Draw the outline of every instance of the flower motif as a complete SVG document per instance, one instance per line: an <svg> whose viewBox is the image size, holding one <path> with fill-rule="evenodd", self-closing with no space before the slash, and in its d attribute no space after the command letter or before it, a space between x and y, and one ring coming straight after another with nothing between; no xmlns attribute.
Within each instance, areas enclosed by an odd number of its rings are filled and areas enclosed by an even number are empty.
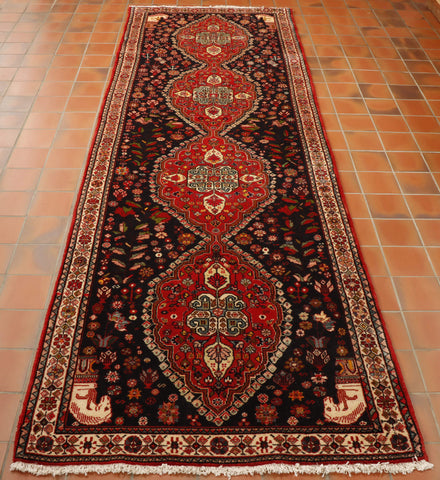
<svg viewBox="0 0 440 480"><path fill-rule="evenodd" d="M271 268L271 272L275 275L279 276L283 275L286 271L286 269L281 265L276 265Z"/></svg>
<svg viewBox="0 0 440 480"><path fill-rule="evenodd" d="M110 385L107 390L107 393L112 396L117 396L121 394L122 393L122 389L121 386L117 385Z"/></svg>
<svg viewBox="0 0 440 480"><path fill-rule="evenodd" d="M127 452L132 453L137 453L141 449L142 443L141 439L139 437L135 436L129 436L125 441L124 447Z"/></svg>
<svg viewBox="0 0 440 480"><path fill-rule="evenodd" d="M401 434L394 434L391 438L391 444L394 449L400 451L408 450L409 446L408 438Z"/></svg>
<svg viewBox="0 0 440 480"><path fill-rule="evenodd" d="M138 421L138 424L142 426L144 426L148 424L148 418L146 417L140 417Z"/></svg>
<svg viewBox="0 0 440 480"><path fill-rule="evenodd" d="M118 381L119 381L120 377L119 373L115 371L110 371L106 373L105 379L110 383L114 383Z"/></svg>
<svg viewBox="0 0 440 480"><path fill-rule="evenodd" d="M55 408L57 403L56 398L50 396L45 398L40 402L40 408L47 411L52 410Z"/></svg>
<svg viewBox="0 0 440 480"><path fill-rule="evenodd" d="M256 407L256 411L255 415L258 422L264 425L269 425L274 423L278 417L278 414L275 406L270 404L265 403Z"/></svg>
<svg viewBox="0 0 440 480"><path fill-rule="evenodd" d="M138 389L140 388L131 388L128 393L128 397L130 400L135 399L139 399L141 396L141 391Z"/></svg>
<svg viewBox="0 0 440 480"><path fill-rule="evenodd" d="M311 380L316 384L321 384L325 383L328 379L328 377L318 372L319 373L315 373L314 376L311 377Z"/></svg>
<svg viewBox="0 0 440 480"><path fill-rule="evenodd" d="M303 391L295 390L289 393L289 397L292 401L299 400L297 401L302 401L304 397Z"/></svg>
<svg viewBox="0 0 440 480"><path fill-rule="evenodd" d="M171 402L164 402L159 408L158 413L159 421L167 425L175 424L178 420L179 412L179 407L175 403Z"/></svg>
<svg viewBox="0 0 440 480"><path fill-rule="evenodd" d="M292 406L290 410L291 414L298 418L308 418L311 412L309 407L305 405L301 404L297 405Z"/></svg>
<svg viewBox="0 0 440 480"><path fill-rule="evenodd" d="M290 416L287 421L288 424L292 426L298 425L299 421L296 417L292 416Z"/></svg>
<svg viewBox="0 0 440 480"><path fill-rule="evenodd" d="M76 290L80 288L81 288L82 284L83 283L79 280L70 280L67 285L67 289L68 288L71 290Z"/></svg>
<svg viewBox="0 0 440 480"><path fill-rule="evenodd" d="M56 336L54 340L54 346L58 348L60 348L65 347L70 345L70 338L68 335L64 334L59 334L61 335Z"/></svg>
<svg viewBox="0 0 440 480"><path fill-rule="evenodd" d="M53 445L53 440L51 437L47 436L43 436L37 439L36 446L37 450L41 451L42 452L48 452L52 449Z"/></svg>
<svg viewBox="0 0 440 480"><path fill-rule="evenodd" d="M138 417L143 413L143 409L142 405L138 402L131 402L126 405L124 412L128 417Z"/></svg>
<svg viewBox="0 0 440 480"><path fill-rule="evenodd" d="M348 352L347 348L343 346L339 346L336 350L337 354L342 357L342 356L346 356L348 353Z"/></svg>
<svg viewBox="0 0 440 480"><path fill-rule="evenodd" d="M327 391L325 387L321 386L316 386L313 390L313 394L317 397L324 397L327 393Z"/></svg>
<svg viewBox="0 0 440 480"><path fill-rule="evenodd" d="M183 233L178 236L178 241L181 245L188 246L194 243L195 239L195 238L194 234L190 233Z"/></svg>
<svg viewBox="0 0 440 480"><path fill-rule="evenodd" d="M126 369L127 371L131 372L135 370L140 367L141 362L139 358L135 356L129 356L124 360L123 365Z"/></svg>
<svg viewBox="0 0 440 480"><path fill-rule="evenodd" d="M297 358L290 357L285 364L284 368L292 372L297 372L301 371L304 367L304 365L301 359Z"/></svg>
<svg viewBox="0 0 440 480"><path fill-rule="evenodd" d="M319 451L320 447L320 442L318 438L314 436L307 436L302 439L301 444L302 447L305 452L310 453L316 453Z"/></svg>
<svg viewBox="0 0 440 480"><path fill-rule="evenodd" d="M310 330L313 326L312 322L308 321L301 321L299 324L300 328L303 330Z"/></svg>

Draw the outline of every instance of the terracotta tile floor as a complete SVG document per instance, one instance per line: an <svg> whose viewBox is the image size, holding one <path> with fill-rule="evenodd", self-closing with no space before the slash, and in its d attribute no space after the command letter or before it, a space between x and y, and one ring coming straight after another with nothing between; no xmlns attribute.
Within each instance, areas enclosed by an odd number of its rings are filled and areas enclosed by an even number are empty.
<svg viewBox="0 0 440 480"><path fill-rule="evenodd" d="M440 478L440 304L440 130L437 117L440 113L440 25L423 3L398 0L230 0L232 5L272 5L292 7L318 94L318 101L365 259L402 369L432 461L438 464L436 470L404 477L424 480ZM57 272L75 198L97 114L129 3L147 4L147 0L4 0L0 8L0 189L0 417L0 475L3 479L31 477L8 472L15 428L45 312ZM201 5L201 1L178 0L179 5ZM359 476L355 478L392 478L388 475ZM171 0L159 0L154 3L177 4ZM341 479L341 475L331 475L327 480Z"/></svg>

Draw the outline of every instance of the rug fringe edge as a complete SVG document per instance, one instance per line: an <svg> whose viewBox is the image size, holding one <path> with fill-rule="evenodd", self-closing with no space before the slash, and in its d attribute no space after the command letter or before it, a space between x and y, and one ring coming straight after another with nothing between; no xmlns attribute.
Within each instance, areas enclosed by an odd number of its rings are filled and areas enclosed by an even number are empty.
<svg viewBox="0 0 440 480"><path fill-rule="evenodd" d="M95 473L99 474L114 473L141 474L157 474L161 475L172 474L183 474L204 475L213 474L217 476L223 475L229 478L236 475L272 474L285 473L297 475L302 474L312 474L324 476L331 473L353 474L357 473L372 474L378 473L409 474L415 471L423 471L434 468L433 464L425 460L416 460L411 462L399 463L381 463L369 464L357 463L308 465L294 464L275 464L253 465L240 467L210 466L189 466L164 464L156 466L133 465L124 463L106 464L102 465L98 464L84 465L50 466L17 461L11 464L10 470L37 475L49 475L82 474Z"/></svg>

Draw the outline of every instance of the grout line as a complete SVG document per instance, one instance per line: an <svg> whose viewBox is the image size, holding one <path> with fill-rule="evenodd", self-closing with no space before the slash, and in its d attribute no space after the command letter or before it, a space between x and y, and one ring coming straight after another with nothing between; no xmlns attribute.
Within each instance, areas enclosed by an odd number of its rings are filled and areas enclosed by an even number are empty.
<svg viewBox="0 0 440 480"><path fill-rule="evenodd" d="M436 269L431 257L425 246L423 237L416 222L412 211L406 197L414 194L405 193L401 185L400 179L392 166L388 153L384 146L384 151L391 167L391 171L402 195L404 203L411 214L411 218L414 226L420 238L430 265L435 274ZM391 89L389 89L397 105L401 117L407 126L409 131L408 133L412 138L417 146L419 147L419 151L422 155L423 160L427 169L427 174L429 175L439 191L439 184L429 168L425 158L423 149L421 148L413 131L407 121L406 116L402 113L397 99ZM393 40L393 37L390 36L387 30L388 38L393 44L396 51L407 68L407 72L411 77L413 79L424 99L435 119L436 118L428 100L419 86L413 75L413 72L408 69L405 60L402 56L400 51ZM421 49L421 46L416 37L412 34L411 29L408 28L409 34L413 35L413 39L417 42ZM378 134L381 144L384 145L379 131L376 128L376 133ZM435 68L431 60L429 60L434 69ZM440 279L437 278L438 282L440 286ZM420 372L422 371L418 362ZM376 19L381 22L380 18ZM370 119L374 122L373 118ZM440 431L440 427L438 426L439 431ZM361 34L363 38L363 33L361 33Z"/></svg>
<svg viewBox="0 0 440 480"><path fill-rule="evenodd" d="M440 427L438 422L437 422L432 403L429 397L429 393L422 369L416 351L403 310L401 301L395 281L396 276L391 275L391 272L388 261L384 253L382 244L379 240L379 245L387 271L390 273L390 278L398 305L401 312L402 318L411 347L419 375L426 393L433 417L434 422L436 425L437 432L440 432ZM402 189L400 183L392 166L386 150L379 132L378 132L376 128L376 132L387 156L389 162L394 176L403 197L403 200L411 215L410 217L422 242L423 247L435 275L436 271L432 263L431 258L425 248L424 241L407 201L406 196ZM378 236L377 228L373 219L373 227L377 236ZM396 102L399 110L403 118L405 119L405 117L400 110L398 103ZM362 191L363 191L362 183L358 182ZM383 25L381 18L376 19ZM412 134L411 129L410 128L410 133L414 140L416 140ZM369 205L367 203L367 207L371 214ZM365 38L361 30L360 35ZM439 278L435 276L436 279L439 284ZM393 97L394 98L393 92L389 89ZM375 12L374 7L371 11ZM368 46L368 41L365 42ZM371 112L369 117L372 117ZM399 50L395 47L396 51ZM418 279L421 276L417 276ZM388 35L390 39L392 38ZM358 177L357 172L356 175Z"/></svg>

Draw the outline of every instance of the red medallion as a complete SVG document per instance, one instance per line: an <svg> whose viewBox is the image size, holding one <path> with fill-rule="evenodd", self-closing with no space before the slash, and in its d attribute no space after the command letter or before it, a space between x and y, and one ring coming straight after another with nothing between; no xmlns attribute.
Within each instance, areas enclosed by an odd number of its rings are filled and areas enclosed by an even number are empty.
<svg viewBox="0 0 440 480"><path fill-rule="evenodd" d="M153 332L155 341L167 353L171 369L185 377L185 385L192 393L202 393L204 411L208 419L219 422L228 419L237 409L231 408L238 396L249 396L255 389L249 389L252 382L268 365L268 356L278 345L280 338L281 307L274 302L275 291L271 283L262 278L237 255L220 251L220 245L216 245L207 252L197 255L188 263L176 270L174 276L163 281L158 288L159 296L152 313L154 320Z"/></svg>

